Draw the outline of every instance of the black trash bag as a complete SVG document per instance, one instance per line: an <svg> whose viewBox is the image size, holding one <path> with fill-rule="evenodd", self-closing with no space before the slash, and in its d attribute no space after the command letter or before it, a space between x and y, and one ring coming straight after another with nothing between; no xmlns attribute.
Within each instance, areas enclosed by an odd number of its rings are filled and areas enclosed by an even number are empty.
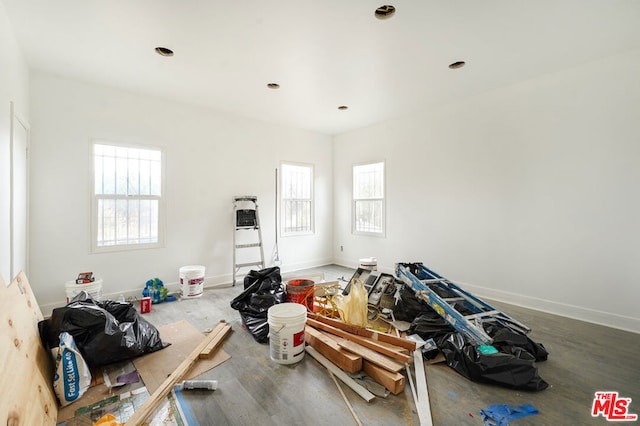
<svg viewBox="0 0 640 426"><path fill-rule="evenodd" d="M409 287L404 282L400 288L400 298L397 302L393 310L394 318L399 321L411 322L422 313L433 311L431 307L425 302L417 298L414 291Z"/></svg>
<svg viewBox="0 0 640 426"><path fill-rule="evenodd" d="M97 367L129 359L162 349L169 345L162 342L158 330L151 324L139 315L131 303L116 302L109 300L102 302L98 302L93 299L84 291L76 296L64 307L54 309L50 318L39 322L38 326L43 344L49 350L59 345L59 336L61 332L65 331L72 335L79 350L90 367Z"/></svg>
<svg viewBox="0 0 640 426"><path fill-rule="evenodd" d="M535 364L535 358L525 350L515 351L511 354L501 352L485 355L479 352L476 346L467 343L463 336L456 332L451 334L441 343L440 348L446 359L447 364L463 376L473 381L495 384L514 389L530 391L540 391L546 389L549 385L538 374Z"/></svg>
<svg viewBox="0 0 640 426"><path fill-rule="evenodd" d="M436 344L440 342L449 334L456 330L440 316L437 312L431 310L422 313L412 321L407 333L409 335L417 334L424 340L433 339Z"/></svg>
<svg viewBox="0 0 640 426"><path fill-rule="evenodd" d="M269 330L267 321L268 309L275 304L286 302L286 293L281 280L280 267L272 267L258 271L252 270L244 277L244 291L230 302L231 308L239 311L243 323L258 343L267 343Z"/></svg>
<svg viewBox="0 0 640 426"><path fill-rule="evenodd" d="M514 332L508 328L497 325L490 325L485 328L488 334L492 337L493 341L492 345L501 352L514 354L524 351L528 352L535 361L544 361L548 359L548 353L545 347L540 343L535 342L525 335Z"/></svg>

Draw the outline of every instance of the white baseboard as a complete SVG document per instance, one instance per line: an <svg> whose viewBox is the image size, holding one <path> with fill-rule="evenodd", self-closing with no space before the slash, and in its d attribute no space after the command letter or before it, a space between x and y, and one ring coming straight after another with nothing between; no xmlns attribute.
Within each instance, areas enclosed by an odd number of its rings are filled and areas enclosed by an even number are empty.
<svg viewBox="0 0 640 426"><path fill-rule="evenodd" d="M592 323L636 333L640 333L640 318L630 317L553 301L545 299L497 290L457 281L453 281L458 285L468 291L481 298L489 299L522 307L556 315Z"/></svg>
<svg viewBox="0 0 640 426"><path fill-rule="evenodd" d="M332 259L317 259L319 260L292 264L280 265L281 273L289 273L304 269L308 269L328 265L332 263ZM232 274L223 274L214 276L205 276L203 288L208 289L231 287L233 278ZM121 295L124 296L125 300L138 299L142 298L142 292L143 288L132 289L113 293L106 293L103 291L101 295L102 300L117 300ZM62 301L40 305L41 312L45 318L49 318L54 308L66 306L66 300L60 300ZM180 293L180 285L177 280L172 282L163 282L164 286L168 289L169 294L176 294ZM244 276L247 271L243 273L240 277Z"/></svg>

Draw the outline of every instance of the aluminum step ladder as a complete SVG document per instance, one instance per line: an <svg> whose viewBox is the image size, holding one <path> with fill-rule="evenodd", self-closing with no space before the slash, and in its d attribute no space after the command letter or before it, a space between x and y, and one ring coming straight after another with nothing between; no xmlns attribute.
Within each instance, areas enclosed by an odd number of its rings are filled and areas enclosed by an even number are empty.
<svg viewBox="0 0 640 426"><path fill-rule="evenodd" d="M478 345L491 345L493 339L484 331L483 322L495 322L521 334L528 334L530 328L459 287L459 286L425 267L422 263L397 263L396 268L396 276L415 291L416 297L424 301L438 313L446 321L458 331Z"/></svg>
<svg viewBox="0 0 640 426"><path fill-rule="evenodd" d="M234 246L233 259L233 286L235 286L237 276L241 269L257 267L264 270L265 266L264 253L258 208L257 196L237 196L233 198L234 212L234 237L233 242ZM240 251L246 253L242 260L248 258L257 260L246 261L238 264L238 260ZM259 261L257 259L259 251ZM241 237L240 233L245 234Z"/></svg>

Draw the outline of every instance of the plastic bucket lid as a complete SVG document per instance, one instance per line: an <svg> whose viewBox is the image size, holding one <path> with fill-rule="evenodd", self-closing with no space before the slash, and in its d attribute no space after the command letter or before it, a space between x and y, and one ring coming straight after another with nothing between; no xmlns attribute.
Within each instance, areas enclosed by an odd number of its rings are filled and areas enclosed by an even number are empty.
<svg viewBox="0 0 640 426"><path fill-rule="evenodd" d="M294 323L298 321L306 320L307 309L302 305L298 303L282 303L271 306L268 310L268 321L276 323Z"/></svg>

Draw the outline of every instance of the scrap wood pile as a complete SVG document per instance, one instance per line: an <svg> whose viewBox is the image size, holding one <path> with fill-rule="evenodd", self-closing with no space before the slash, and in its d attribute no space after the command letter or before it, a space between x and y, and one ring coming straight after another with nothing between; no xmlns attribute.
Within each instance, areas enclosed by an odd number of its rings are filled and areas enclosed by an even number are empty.
<svg viewBox="0 0 640 426"><path fill-rule="evenodd" d="M307 324L305 328L305 340L312 348L345 372L352 373L363 371L370 377L394 394L402 392L405 386L405 377L401 372L412 359L410 352L416 350L416 342L405 338L395 336L348 324L341 321L310 313L307 319Z"/></svg>
<svg viewBox="0 0 640 426"><path fill-rule="evenodd" d="M522 390L539 391L546 389L549 385L538 374L535 362L547 360L548 353L542 344L535 342L528 336L529 328L420 264L398 263L397 278L387 274L358 269L345 289L345 294L362 282L366 292L369 318L373 309L380 317L386 317L393 324L410 323L405 334L428 343L418 350L425 359L433 360L437 357L463 376L471 380ZM325 325L331 321L311 314L307 324L315 329L309 332L308 344L317 345L315 334L322 331L324 340L346 338L344 334L328 329ZM407 359L396 356L403 351L377 347L378 355L399 363L407 363ZM341 356L333 354L339 360L335 363L341 367L350 365L344 361L344 352L349 353L349 345L353 346L357 338L351 338L349 342L336 345L343 351ZM370 371L371 360L364 358L363 367ZM400 370L392 370L388 364L385 371L398 374ZM403 384L394 388L386 386L391 391L402 390ZM346 321L344 309L339 309L341 317ZM391 383L385 373L386 384ZM378 364L373 364L379 369L384 367ZM368 345L367 350L375 349ZM379 373L376 380L381 380Z"/></svg>

